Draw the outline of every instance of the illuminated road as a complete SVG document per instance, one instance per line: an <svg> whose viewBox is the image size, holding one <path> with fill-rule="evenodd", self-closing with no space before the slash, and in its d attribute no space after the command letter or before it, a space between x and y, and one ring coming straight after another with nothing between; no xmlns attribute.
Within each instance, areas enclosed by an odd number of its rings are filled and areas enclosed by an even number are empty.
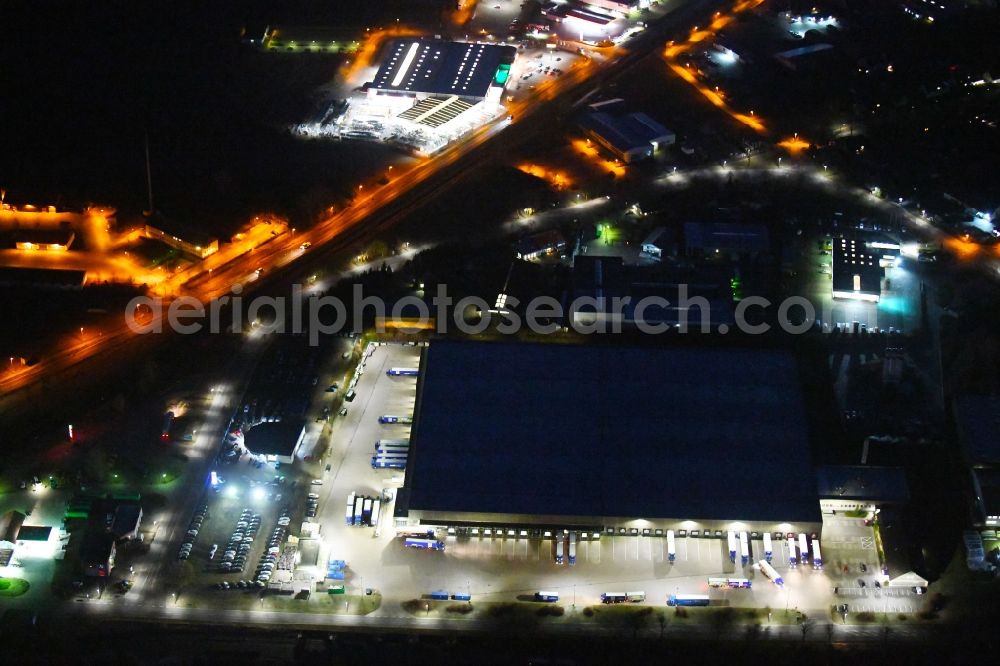
<svg viewBox="0 0 1000 666"><path fill-rule="evenodd" d="M76 606L73 611L93 617L131 621L163 622L207 626L222 624L281 628L293 631L304 629L377 629L381 631L457 631L496 632L496 620L458 619L412 615L386 604L368 616L330 613L286 612L264 609L247 610L194 608L174 605L168 597L161 601L128 604L116 602L111 594L101 600L90 600ZM721 625L709 622L702 624L670 621L663 627L663 637L668 639L745 640L749 637L785 641L807 641L813 643L855 643L920 641L933 642L951 636L955 628L948 625L924 623L886 627L876 624L845 625L826 619L826 609L806 609L810 617L805 630L797 624ZM546 632L571 636L582 633L621 636L621 625L589 621L578 612L568 610L564 619L550 624L540 623ZM650 621L641 633L645 637L657 636L661 630L655 621ZM70 622L73 615L66 611L54 611L56 621L62 616Z"/></svg>

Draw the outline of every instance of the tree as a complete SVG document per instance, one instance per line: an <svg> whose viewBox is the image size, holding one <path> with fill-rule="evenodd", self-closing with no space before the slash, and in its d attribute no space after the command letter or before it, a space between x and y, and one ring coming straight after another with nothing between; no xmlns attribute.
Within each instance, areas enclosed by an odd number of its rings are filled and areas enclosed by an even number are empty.
<svg viewBox="0 0 1000 666"><path fill-rule="evenodd" d="M807 633L812 629L814 623L813 620L806 618L804 615L800 625L800 629L802 633L802 639L804 643Z"/></svg>

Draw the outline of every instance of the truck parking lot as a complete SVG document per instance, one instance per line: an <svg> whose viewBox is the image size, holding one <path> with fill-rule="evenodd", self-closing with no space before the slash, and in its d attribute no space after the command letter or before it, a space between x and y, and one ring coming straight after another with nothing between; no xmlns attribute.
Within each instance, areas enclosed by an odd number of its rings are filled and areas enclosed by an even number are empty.
<svg viewBox="0 0 1000 666"><path fill-rule="evenodd" d="M223 478L216 492L208 491L207 510L188 560L206 587L245 582L251 589L260 577L259 567L269 556L271 532L281 525L289 535L298 535L304 518L319 524L324 571L328 560L345 563L329 570L337 575L314 587L318 593L344 585L347 595L360 596L373 589L384 597L379 613L396 614L402 602L445 590L483 602L522 599L540 589L559 591L562 602L583 605L600 603L602 593L623 589L644 591L648 604L662 605L670 594L709 594L713 604L775 608L820 608L848 602L852 611L916 612L923 598L908 589L875 587L876 580L883 582L872 528L859 518L825 516L823 535L825 569L816 570L808 562L791 568L785 538L772 537L772 565L785 582L778 588L753 565L765 557L762 538L749 538L747 563L731 560L725 532L707 534L676 533L674 559L670 558L666 533L611 533L577 532L574 551L556 563L556 536L541 530L515 530L503 527L436 531L432 536L445 544L443 551L405 548L396 528L393 500L405 477L405 470L372 468L376 442L407 443L419 376L389 370L419 367L422 346L372 343L362 350L359 364L340 391L352 392L339 413L316 428L328 438L328 449L312 448L315 459L275 468L241 462L220 467ZM260 518L249 547L229 558L244 561L243 571L221 572L219 567L235 528L248 511ZM752 588L709 587L709 576L750 580ZM357 504L367 510L365 525L353 524L353 495L371 500ZM322 395L309 410L311 415L321 407Z"/></svg>

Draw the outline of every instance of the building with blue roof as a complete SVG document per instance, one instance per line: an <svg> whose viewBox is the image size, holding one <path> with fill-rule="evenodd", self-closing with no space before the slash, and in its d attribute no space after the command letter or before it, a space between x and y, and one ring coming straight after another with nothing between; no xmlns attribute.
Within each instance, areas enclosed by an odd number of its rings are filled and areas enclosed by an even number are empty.
<svg viewBox="0 0 1000 666"><path fill-rule="evenodd" d="M689 254L703 254L722 253L735 256L750 256L764 254L770 252L770 243L768 231L765 225L723 222L689 222L684 225L685 250Z"/></svg>
<svg viewBox="0 0 1000 666"><path fill-rule="evenodd" d="M651 156L659 147L673 144L676 139L675 134L642 112L616 114L606 111L593 111L583 116L578 125L592 138L624 162L631 163Z"/></svg>
<svg viewBox="0 0 1000 666"><path fill-rule="evenodd" d="M396 516L414 525L572 528L605 532L675 529L690 533L731 529L761 532L821 531L821 515L795 358L785 351L737 348L653 348L435 340L423 351L405 484L397 497Z"/></svg>

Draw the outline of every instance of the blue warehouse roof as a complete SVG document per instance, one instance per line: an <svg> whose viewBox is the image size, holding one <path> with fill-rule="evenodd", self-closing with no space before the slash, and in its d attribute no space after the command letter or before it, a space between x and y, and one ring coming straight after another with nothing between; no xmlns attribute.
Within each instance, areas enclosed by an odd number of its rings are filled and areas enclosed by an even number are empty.
<svg viewBox="0 0 1000 666"><path fill-rule="evenodd" d="M411 458L406 480L409 510L444 512L791 522L821 520L795 360L789 353L743 349L655 348L437 341L425 349L411 441Z"/></svg>
<svg viewBox="0 0 1000 666"><path fill-rule="evenodd" d="M583 128L593 131L621 152L626 152L633 149L646 146L655 141L663 140L674 134L644 113L631 113L623 115L614 115L601 111L586 114L579 123Z"/></svg>
<svg viewBox="0 0 1000 666"><path fill-rule="evenodd" d="M689 249L696 248L708 251L716 249L738 252L766 252L771 248L767 229L764 225L717 222L705 223L689 222L684 225L685 244Z"/></svg>
<svg viewBox="0 0 1000 666"><path fill-rule="evenodd" d="M501 65L513 63L516 53L515 47L501 45L442 41L427 39L401 39L392 43L370 87L377 90L442 95L456 95L462 97L484 97L493 81Z"/></svg>

